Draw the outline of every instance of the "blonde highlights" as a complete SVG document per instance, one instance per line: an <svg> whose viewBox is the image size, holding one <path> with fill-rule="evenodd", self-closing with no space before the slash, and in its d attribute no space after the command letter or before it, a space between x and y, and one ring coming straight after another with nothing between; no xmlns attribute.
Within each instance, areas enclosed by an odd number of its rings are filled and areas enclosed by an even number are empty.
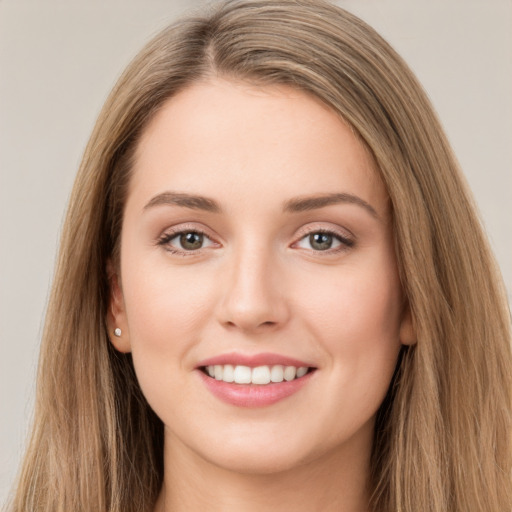
<svg viewBox="0 0 512 512"><path fill-rule="evenodd" d="M320 0L227 1L203 15L184 19L161 32L130 64L106 102L87 147L70 200L43 337L34 428L11 511L147 512L153 508L163 477L163 426L146 402L137 383L130 356L117 353L109 341L105 322L109 293L107 261L116 261L122 218L134 150L144 128L163 102L190 84L215 74L260 85L286 84L316 96L347 122L372 154L390 196L400 278L414 321L417 344L403 349L392 385L378 415L372 461L372 505L374 512L506 511L512 508L511 486L512 456L511 438L512 372L510 316L499 275L459 168L425 93L401 58L375 31L353 15Z"/></svg>

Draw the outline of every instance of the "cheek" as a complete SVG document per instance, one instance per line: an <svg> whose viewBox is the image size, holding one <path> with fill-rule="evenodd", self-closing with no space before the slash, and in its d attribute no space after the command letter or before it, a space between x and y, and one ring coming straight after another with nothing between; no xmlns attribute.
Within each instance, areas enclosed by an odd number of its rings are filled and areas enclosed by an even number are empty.
<svg viewBox="0 0 512 512"><path fill-rule="evenodd" d="M196 342L211 307L211 287L209 281L201 278L197 272L193 273L185 266L177 267L170 266L165 255L154 249L144 252L134 244L130 246L127 240L122 270L123 290L131 347L135 363L141 371L147 367L150 372L158 365L171 367L183 360L180 356L187 352L190 346Z"/></svg>
<svg viewBox="0 0 512 512"><path fill-rule="evenodd" d="M364 415L373 414L383 400L395 368L400 347L399 334L401 310L401 294L399 280L394 265L381 265L347 266L324 282L323 290L320 294L322 281L317 279L316 283L309 283L320 292L309 296L317 297L306 305L308 328L320 342L327 353L332 371L332 389L344 389L347 393L340 393L340 408L365 409Z"/></svg>
<svg viewBox="0 0 512 512"><path fill-rule="evenodd" d="M197 329L200 324L208 303L207 297L209 293L207 287L198 286L197 282L180 273L162 272L158 268L152 267L131 274L131 278L126 280L124 291L130 332L132 343L156 344L162 343L164 347L176 346L176 343L170 343L170 335L174 339L183 339L183 335Z"/></svg>
<svg viewBox="0 0 512 512"><path fill-rule="evenodd" d="M161 418L166 418L174 411L185 406L189 390L183 387L182 382L184 371L188 373L191 369L189 354L198 343L210 313L212 300L211 289L201 276L191 275L182 269L178 271L165 264L165 258L159 263L148 258L146 263L142 258L138 260L136 265L131 266L129 261L125 261L123 280L123 288L133 361L139 384L150 405Z"/></svg>
<svg viewBox="0 0 512 512"><path fill-rule="evenodd" d="M305 284L305 288L317 290L315 293L303 294L309 305L305 303L305 307L310 313L313 322L318 325L329 339L353 341L349 345L355 348L364 346L378 341L377 338L383 341L390 338L398 339L401 309L401 296L400 285L397 273L392 265L374 265L346 266L338 271L321 276L316 275L314 280Z"/></svg>

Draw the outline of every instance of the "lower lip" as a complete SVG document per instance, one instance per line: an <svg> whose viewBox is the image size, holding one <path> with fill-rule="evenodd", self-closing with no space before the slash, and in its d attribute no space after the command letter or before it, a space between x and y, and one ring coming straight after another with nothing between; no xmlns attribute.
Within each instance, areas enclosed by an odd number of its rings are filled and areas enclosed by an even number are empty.
<svg viewBox="0 0 512 512"><path fill-rule="evenodd" d="M233 405L240 407L263 407L271 405L280 401L298 392L304 385L308 383L314 372L309 372L305 376L289 381L284 381L280 383L271 383L266 385L229 383L212 378L208 376L200 370L198 370L200 376L206 386L212 394L224 402Z"/></svg>

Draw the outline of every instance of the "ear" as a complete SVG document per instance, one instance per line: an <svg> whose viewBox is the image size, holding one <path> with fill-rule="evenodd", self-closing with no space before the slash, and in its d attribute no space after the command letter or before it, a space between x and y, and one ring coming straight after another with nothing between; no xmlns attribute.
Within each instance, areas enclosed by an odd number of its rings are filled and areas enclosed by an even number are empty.
<svg viewBox="0 0 512 512"><path fill-rule="evenodd" d="M416 344L416 334L414 326L410 307L408 301L404 305L399 332L399 339L401 344L408 346Z"/></svg>
<svg viewBox="0 0 512 512"><path fill-rule="evenodd" d="M129 332L123 295L120 283L119 273L114 267L110 259L107 265L107 273L109 284L109 305L106 319L109 339L113 345L119 352L126 353L130 352L131 348ZM120 335L115 335L116 329L120 329Z"/></svg>

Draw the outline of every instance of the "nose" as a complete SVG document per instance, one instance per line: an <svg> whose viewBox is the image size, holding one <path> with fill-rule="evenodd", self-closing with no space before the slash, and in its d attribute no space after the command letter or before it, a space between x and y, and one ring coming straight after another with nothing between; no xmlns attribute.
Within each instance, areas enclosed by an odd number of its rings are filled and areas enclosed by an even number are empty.
<svg viewBox="0 0 512 512"><path fill-rule="evenodd" d="M242 331L254 333L277 329L284 325L289 319L289 305L286 299L286 289L282 273L275 256L264 251L247 248L232 259L224 276L218 276L223 282L223 296L219 306L219 322L229 328L236 328Z"/></svg>

